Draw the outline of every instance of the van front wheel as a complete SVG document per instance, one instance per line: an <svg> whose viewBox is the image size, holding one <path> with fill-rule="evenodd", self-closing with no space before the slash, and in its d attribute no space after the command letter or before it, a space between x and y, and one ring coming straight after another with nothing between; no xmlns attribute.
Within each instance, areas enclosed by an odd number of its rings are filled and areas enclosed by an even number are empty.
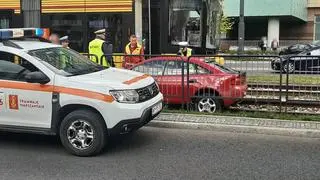
<svg viewBox="0 0 320 180"><path fill-rule="evenodd" d="M59 133L61 141L66 150L72 154L78 156L92 156L97 154L101 152L105 146L107 137L106 127L104 121L100 115L89 110L76 110L67 115L63 120L60 126L60 133Z"/></svg>

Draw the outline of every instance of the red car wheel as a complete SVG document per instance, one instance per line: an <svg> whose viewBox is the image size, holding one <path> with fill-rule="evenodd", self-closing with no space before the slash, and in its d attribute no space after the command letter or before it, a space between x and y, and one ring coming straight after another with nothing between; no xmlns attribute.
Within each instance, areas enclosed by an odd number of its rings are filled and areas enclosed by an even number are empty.
<svg viewBox="0 0 320 180"><path fill-rule="evenodd" d="M199 98L197 102L197 109L200 113L201 112L213 113L221 111L221 102L219 98L215 97L210 97L210 95L204 95L203 98Z"/></svg>

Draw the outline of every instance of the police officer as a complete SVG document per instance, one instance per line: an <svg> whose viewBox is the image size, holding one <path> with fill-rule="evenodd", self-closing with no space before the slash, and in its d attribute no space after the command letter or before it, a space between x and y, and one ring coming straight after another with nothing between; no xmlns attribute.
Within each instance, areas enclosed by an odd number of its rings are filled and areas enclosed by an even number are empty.
<svg viewBox="0 0 320 180"><path fill-rule="evenodd" d="M193 54L193 49L189 48L188 46L188 42L179 42L180 49L179 50L177 54L182 56L189 57Z"/></svg>
<svg viewBox="0 0 320 180"><path fill-rule="evenodd" d="M106 37L106 32L105 28L94 32L96 35L95 39L90 42L89 45L89 54L92 54L96 56L91 56L90 58L92 61L97 63L105 67L110 67L110 66L114 67L114 64L112 58L107 58L103 55L108 54L112 54L112 44L109 44L105 41Z"/></svg>
<svg viewBox="0 0 320 180"><path fill-rule="evenodd" d="M64 52L65 51L61 51L60 54L61 58L60 56L60 65L61 69L64 69L68 67L70 61L69 60L70 57L67 56ZM59 39L59 40L63 48L71 49L69 47L69 41L68 36L64 36Z"/></svg>
<svg viewBox="0 0 320 180"><path fill-rule="evenodd" d="M62 47L69 49L70 49L69 46L69 41L68 36L64 36L60 38L60 40Z"/></svg>

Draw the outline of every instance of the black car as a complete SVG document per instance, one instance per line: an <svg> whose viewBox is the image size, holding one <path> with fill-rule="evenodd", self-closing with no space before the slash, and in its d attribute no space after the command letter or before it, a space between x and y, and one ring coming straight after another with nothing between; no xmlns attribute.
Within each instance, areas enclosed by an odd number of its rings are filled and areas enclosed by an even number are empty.
<svg viewBox="0 0 320 180"><path fill-rule="evenodd" d="M293 73L296 71L309 71L316 72L320 73L320 47L315 47L303 52L296 55L291 55L279 56L282 58L279 58L272 60L271 65L272 69L275 70L281 70L286 73Z"/></svg>
<svg viewBox="0 0 320 180"><path fill-rule="evenodd" d="M305 51L309 50L317 46L314 44L296 44L291 46L290 46L280 52L279 55L283 55L298 54Z"/></svg>

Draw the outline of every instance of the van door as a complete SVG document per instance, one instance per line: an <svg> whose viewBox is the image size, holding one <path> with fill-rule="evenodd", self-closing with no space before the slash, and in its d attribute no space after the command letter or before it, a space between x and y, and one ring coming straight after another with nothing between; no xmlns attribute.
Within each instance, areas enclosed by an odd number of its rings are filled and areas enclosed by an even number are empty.
<svg viewBox="0 0 320 180"><path fill-rule="evenodd" d="M27 83L24 78L27 73L31 72L40 71L40 70L28 61L22 58L12 54L5 52L0 52L0 101L3 103L0 103L0 125L19 126L26 127L51 128L52 104L52 99L53 85L43 85L35 83Z"/></svg>

